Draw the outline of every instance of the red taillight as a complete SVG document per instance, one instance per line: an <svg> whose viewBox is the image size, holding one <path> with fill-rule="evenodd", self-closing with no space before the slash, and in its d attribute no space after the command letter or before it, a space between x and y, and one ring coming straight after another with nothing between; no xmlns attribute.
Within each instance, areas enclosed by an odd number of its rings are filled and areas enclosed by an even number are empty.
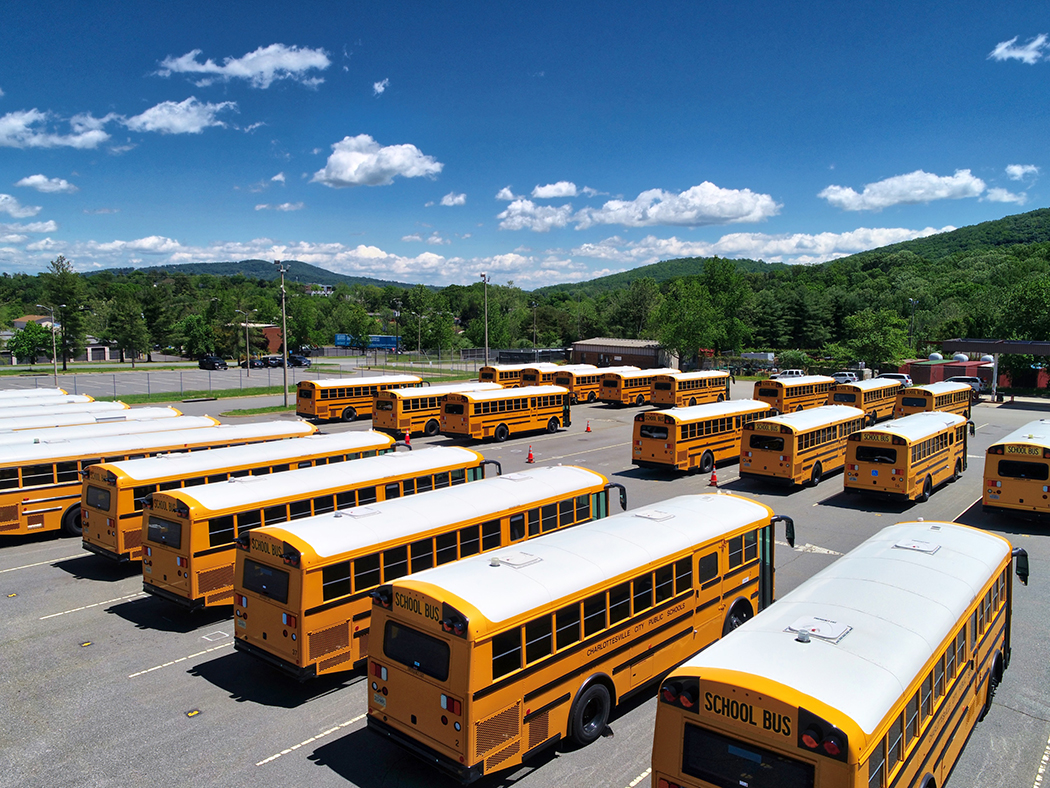
<svg viewBox="0 0 1050 788"><path fill-rule="evenodd" d="M1000 455L1004 454L1004 446L993 446L988 449L988 454ZM1044 450L1044 456L1046 456L1046 450Z"/></svg>
<svg viewBox="0 0 1050 788"><path fill-rule="evenodd" d="M674 783L662 778L658 779L658 788L682 788L679 784Z"/></svg>
<svg viewBox="0 0 1050 788"><path fill-rule="evenodd" d="M283 613L282 616L282 621L283 625L294 628L297 626L297 617L291 614Z"/></svg>
<svg viewBox="0 0 1050 788"><path fill-rule="evenodd" d="M455 715L461 715L462 710L461 705L461 701L443 694L440 696L440 704L442 709L446 710Z"/></svg>
<svg viewBox="0 0 1050 788"><path fill-rule="evenodd" d="M381 666L377 663L373 662L372 665L371 674L375 677L377 677L384 681L388 680L387 679L387 669Z"/></svg>
<svg viewBox="0 0 1050 788"><path fill-rule="evenodd" d="M662 686L661 691L661 696L663 700L669 703L673 703L677 701L679 694L679 687L675 684L667 684Z"/></svg>
<svg viewBox="0 0 1050 788"><path fill-rule="evenodd" d="M892 475L897 476L902 475L903 473L902 469L893 469L892 471Z"/></svg>
<svg viewBox="0 0 1050 788"><path fill-rule="evenodd" d="M188 561L185 557L181 556L177 556L176 559L177 566L184 568L188 566Z"/></svg>
<svg viewBox="0 0 1050 788"><path fill-rule="evenodd" d="M148 558L152 556L152 548L147 546L145 549L145 554Z"/></svg>
<svg viewBox="0 0 1050 788"><path fill-rule="evenodd" d="M859 470L859 466L855 464L850 464L847 466L849 471L857 471Z"/></svg>
<svg viewBox="0 0 1050 788"><path fill-rule="evenodd" d="M817 749L823 737L822 732L817 726L810 726L803 734L801 738L803 745L810 749Z"/></svg>
<svg viewBox="0 0 1050 788"><path fill-rule="evenodd" d="M245 596L236 592L235 597L235 604L241 607L247 607L247 600Z"/></svg>
<svg viewBox="0 0 1050 788"><path fill-rule="evenodd" d="M836 734L829 734L823 742L822 747L827 754L833 757L838 757L842 752L843 747L841 739Z"/></svg>
<svg viewBox="0 0 1050 788"><path fill-rule="evenodd" d="M682 707L688 709L692 709L696 704L696 700L692 692L688 689L684 689L679 696L679 701Z"/></svg>

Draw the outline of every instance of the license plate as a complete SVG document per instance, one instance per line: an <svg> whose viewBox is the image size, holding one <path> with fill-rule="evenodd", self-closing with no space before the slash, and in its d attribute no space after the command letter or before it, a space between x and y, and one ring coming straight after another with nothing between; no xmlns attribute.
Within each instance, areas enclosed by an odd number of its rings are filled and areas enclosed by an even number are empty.
<svg viewBox="0 0 1050 788"><path fill-rule="evenodd" d="M236 619L236 624L239 628L246 629L246 621L242 619Z"/></svg>
<svg viewBox="0 0 1050 788"><path fill-rule="evenodd" d="M377 707L385 709L387 701L385 696L377 692L373 692L373 702Z"/></svg>
<svg viewBox="0 0 1050 788"><path fill-rule="evenodd" d="M148 566L143 566L143 569L144 573L148 574L152 574L152 568Z"/></svg>

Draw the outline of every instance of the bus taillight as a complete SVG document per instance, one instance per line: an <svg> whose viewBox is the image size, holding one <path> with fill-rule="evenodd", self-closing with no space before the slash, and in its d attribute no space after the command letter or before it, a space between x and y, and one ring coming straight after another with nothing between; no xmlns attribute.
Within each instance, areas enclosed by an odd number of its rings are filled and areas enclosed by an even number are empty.
<svg viewBox="0 0 1050 788"><path fill-rule="evenodd" d="M188 560L183 556L176 556L176 562L178 567L185 568L188 566Z"/></svg>
<svg viewBox="0 0 1050 788"><path fill-rule="evenodd" d="M900 476L904 474L902 469L893 469L892 471L892 475L896 476Z"/></svg>
<svg viewBox="0 0 1050 788"><path fill-rule="evenodd" d="M665 779L661 778L658 781L658 788L682 788L679 784L671 782Z"/></svg>
<svg viewBox="0 0 1050 788"><path fill-rule="evenodd" d="M238 535L234 542L236 548L247 551L250 550L250 542L248 532Z"/></svg>
<svg viewBox="0 0 1050 788"><path fill-rule="evenodd" d="M293 615L286 613L282 613L282 625L294 628L297 626L297 617Z"/></svg>
<svg viewBox="0 0 1050 788"><path fill-rule="evenodd" d="M442 694L440 701L442 709L446 710L455 715L459 716L462 712L461 705L461 701Z"/></svg>
<svg viewBox="0 0 1050 788"><path fill-rule="evenodd" d="M679 687L675 684L666 684L661 687L660 692L662 699L669 703L675 703L678 698Z"/></svg>
<svg viewBox="0 0 1050 788"><path fill-rule="evenodd" d="M822 733L816 725L808 727L801 737L802 742L808 749L817 749L822 739Z"/></svg>
<svg viewBox="0 0 1050 788"><path fill-rule="evenodd" d="M301 555L299 551L286 542L282 543L282 555L284 564L294 567L298 567L300 565Z"/></svg>
<svg viewBox="0 0 1050 788"><path fill-rule="evenodd" d="M377 663L373 662L372 664L371 673L373 676L378 678L383 681L387 681L387 669L381 666Z"/></svg>
<svg viewBox="0 0 1050 788"><path fill-rule="evenodd" d="M989 488L1001 488L1001 481L993 480L987 480L986 483Z"/></svg>
<svg viewBox="0 0 1050 788"><path fill-rule="evenodd" d="M988 453L995 455L1000 455L1004 454L1004 446L993 446L988 449ZM1044 456L1046 456L1046 450L1044 450Z"/></svg>
<svg viewBox="0 0 1050 788"><path fill-rule="evenodd" d="M237 606L246 608L247 604L247 598L243 595L235 592L235 603Z"/></svg>

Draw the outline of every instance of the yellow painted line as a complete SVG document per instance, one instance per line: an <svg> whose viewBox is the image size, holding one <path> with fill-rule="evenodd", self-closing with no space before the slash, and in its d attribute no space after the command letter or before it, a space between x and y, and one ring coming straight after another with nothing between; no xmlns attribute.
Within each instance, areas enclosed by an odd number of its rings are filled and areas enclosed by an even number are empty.
<svg viewBox="0 0 1050 788"><path fill-rule="evenodd" d="M135 598L146 596L145 592L140 592L135 594L108 600L56 613L41 617L37 620L44 620L104 605Z"/></svg>
<svg viewBox="0 0 1050 788"><path fill-rule="evenodd" d="M365 718L367 714L361 714L354 718L333 727L302 742L273 755L255 764L257 767L273 761L302 747L310 744L318 740Z"/></svg>
<svg viewBox="0 0 1050 788"><path fill-rule="evenodd" d="M1039 788L1042 784L1044 775L1048 767L1048 762L1050 762L1050 739L1048 739L1047 745L1042 756L1035 780L1033 784L1033 788Z"/></svg>
<svg viewBox="0 0 1050 788"><path fill-rule="evenodd" d="M650 767L637 777L628 784L627 788L634 788L651 774L652 769Z"/></svg>
<svg viewBox="0 0 1050 788"><path fill-rule="evenodd" d="M82 552L75 555L67 556L34 563L6 569L0 570L0 574L43 565L52 564L62 561L69 560L87 555L86 553Z"/></svg>
<svg viewBox="0 0 1050 788"><path fill-rule="evenodd" d="M233 641L170 661L129 675L128 678L133 678L167 667L201 656L220 649L228 647L233 645Z"/></svg>

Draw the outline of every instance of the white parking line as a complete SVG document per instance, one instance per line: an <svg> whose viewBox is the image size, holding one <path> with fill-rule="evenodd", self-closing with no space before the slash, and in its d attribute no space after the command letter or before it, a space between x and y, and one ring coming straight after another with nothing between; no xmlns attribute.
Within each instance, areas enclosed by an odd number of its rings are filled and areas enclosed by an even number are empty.
<svg viewBox="0 0 1050 788"><path fill-rule="evenodd" d="M1033 788L1039 788L1042 784L1044 774L1048 766L1048 761L1050 761L1050 739L1048 739L1047 745L1042 756L1035 780L1033 784Z"/></svg>
<svg viewBox="0 0 1050 788"><path fill-rule="evenodd" d="M62 557L11 568L0 570L0 574L43 565L52 564L63 561L81 557L88 554L82 552L75 555Z"/></svg>
<svg viewBox="0 0 1050 788"><path fill-rule="evenodd" d="M599 451L618 448L630 445L630 442L620 443L609 446L603 446L590 449L573 452L557 456L543 458L543 462L552 461L594 452Z"/></svg>
<svg viewBox="0 0 1050 788"><path fill-rule="evenodd" d="M130 599L147 596L143 591L138 593L126 596L108 600L56 613L41 617L37 620L43 620L76 612L116 602L124 601Z"/></svg>
<svg viewBox="0 0 1050 788"><path fill-rule="evenodd" d="M362 714L356 717L327 730L302 742L273 755L255 764L257 767L273 761L300 748L320 739L363 719L368 715Z"/></svg>
<svg viewBox="0 0 1050 788"><path fill-rule="evenodd" d="M792 548L787 542L776 540L776 544L785 547L792 549L796 552L805 553L810 553L841 556L842 553L825 548L813 545L807 543L803 545L797 545Z"/></svg>
<svg viewBox="0 0 1050 788"><path fill-rule="evenodd" d="M652 770L650 767L637 777L628 784L627 788L635 788L639 783L650 775Z"/></svg>
<svg viewBox="0 0 1050 788"><path fill-rule="evenodd" d="M228 647L233 645L233 641L189 655L134 673L129 675L128 678L134 678L162 668L174 665L209 653L224 648Z"/></svg>
<svg viewBox="0 0 1050 788"><path fill-rule="evenodd" d="M979 498L973 503L969 505L952 520L952 522L958 522L959 518L963 516L967 511L975 505L979 503L984 499Z"/></svg>

